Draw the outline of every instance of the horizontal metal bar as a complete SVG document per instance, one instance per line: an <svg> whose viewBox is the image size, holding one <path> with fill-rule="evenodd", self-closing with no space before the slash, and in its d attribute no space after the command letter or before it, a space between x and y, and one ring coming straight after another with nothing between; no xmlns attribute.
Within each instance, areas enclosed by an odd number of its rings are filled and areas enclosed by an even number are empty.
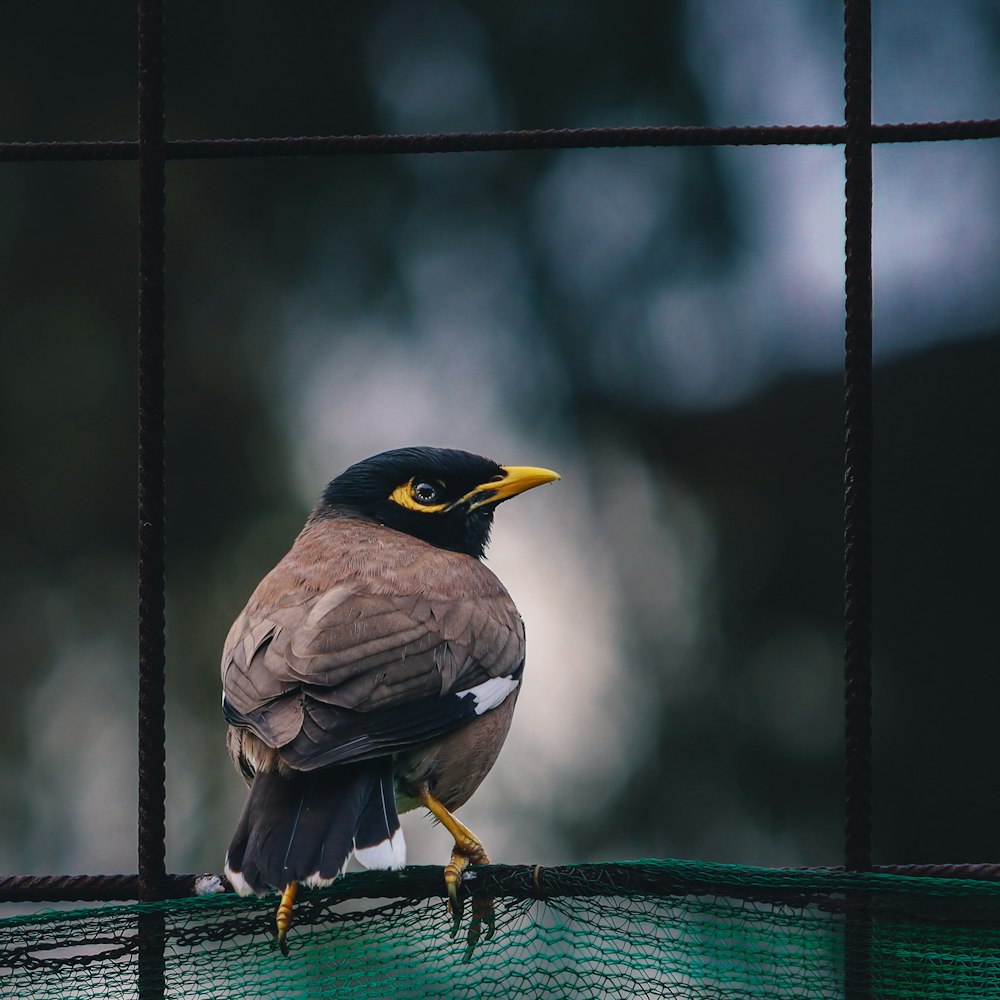
<svg viewBox="0 0 1000 1000"><path fill-rule="evenodd" d="M1000 137L1000 119L954 121L919 123L879 124L871 125L871 139L874 144L909 142L968 140L976 140Z"/></svg>
<svg viewBox="0 0 1000 1000"><path fill-rule="evenodd" d="M40 876L9 876L0 878L0 902L124 901L140 899L140 880L138 874L119 874L115 875L62 875ZM195 883L198 876L190 875L166 875L165 898L182 898L195 895Z"/></svg>
<svg viewBox="0 0 1000 1000"><path fill-rule="evenodd" d="M260 139L204 140L180 140L169 143L169 155L174 159L215 158L259 156L419 154L458 152L526 151L573 148L615 148L724 145L835 144L843 140L843 126L678 127L592 128L402 135L342 136Z"/></svg>
<svg viewBox="0 0 1000 1000"><path fill-rule="evenodd" d="M0 878L0 902L130 901L139 899L139 875L116 875L8 876ZM537 886L544 884L542 895L561 896L560 883L577 876L585 866L593 879L601 881L612 896L616 879L632 880L640 869L633 865L609 863L603 865L552 867L490 865L476 869L477 888L490 886L500 896L527 882ZM941 878L986 881L1000 881L1000 863L963 863L959 864L880 865L872 867L875 874L922 878ZM380 897L386 894L386 880L391 879L399 895L416 898L440 895L444 892L439 869L432 867L412 867L397 873L380 873L375 891ZM184 898L201 894L198 887L213 884L224 892L232 889L222 876L185 874L166 875L164 898ZM812 875L822 880L845 873L842 866L774 870L774 876L787 876L793 884ZM678 886L692 888L723 885L718 879L682 877L667 880ZM757 890L772 873L762 868L750 888ZM724 881L732 890L740 884L739 871L726 875ZM700 871L713 867L693 863L682 867ZM356 884L351 886L351 893L359 898L365 897ZM797 891L811 891L806 881L801 883Z"/></svg>
<svg viewBox="0 0 1000 1000"><path fill-rule="evenodd" d="M99 161L134 161L138 159L138 142L130 140L88 141L73 141L5 142L0 142L0 162L58 162L67 161L76 162Z"/></svg>
<svg viewBox="0 0 1000 1000"><path fill-rule="evenodd" d="M681 126L532 130L406 135L325 136L167 140L166 158L177 160L330 155L381 155L587 148L795 145L843 145L847 137L845 125L783 125L779 126ZM130 161L138 158L138 142L116 141L0 142L0 162L107 161ZM871 140L874 144L912 142L973 140L1000 137L1000 119L872 125Z"/></svg>

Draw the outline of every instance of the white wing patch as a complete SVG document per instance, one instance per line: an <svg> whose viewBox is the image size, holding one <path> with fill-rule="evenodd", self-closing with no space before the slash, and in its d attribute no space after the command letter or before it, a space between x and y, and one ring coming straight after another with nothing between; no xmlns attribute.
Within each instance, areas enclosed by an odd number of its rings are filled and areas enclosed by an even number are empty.
<svg viewBox="0 0 1000 1000"><path fill-rule="evenodd" d="M461 698L471 694L474 699L474 713L479 716L503 703L506 699L519 685L519 679L511 677L495 677L461 693Z"/></svg>

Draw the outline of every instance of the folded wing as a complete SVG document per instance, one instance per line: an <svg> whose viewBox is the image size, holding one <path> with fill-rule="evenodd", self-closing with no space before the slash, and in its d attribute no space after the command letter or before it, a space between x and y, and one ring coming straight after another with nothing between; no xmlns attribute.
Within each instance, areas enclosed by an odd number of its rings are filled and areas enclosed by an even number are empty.
<svg viewBox="0 0 1000 1000"><path fill-rule="evenodd" d="M304 770L379 757L438 738L502 702L517 687L523 667L524 633L520 617L506 591L450 600L424 598L413 595L360 593L340 584L319 593L292 591L265 610L246 612L234 623L223 654L224 710L230 724L253 731L266 745L276 749L287 767Z"/></svg>

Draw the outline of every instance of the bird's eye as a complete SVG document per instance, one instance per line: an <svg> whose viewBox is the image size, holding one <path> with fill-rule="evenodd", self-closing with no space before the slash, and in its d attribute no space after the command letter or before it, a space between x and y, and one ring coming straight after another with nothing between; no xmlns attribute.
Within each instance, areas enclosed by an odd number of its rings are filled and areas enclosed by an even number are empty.
<svg viewBox="0 0 1000 1000"><path fill-rule="evenodd" d="M439 485L425 481L418 481L413 484L411 492L414 499L422 504L432 504L437 502L439 494Z"/></svg>

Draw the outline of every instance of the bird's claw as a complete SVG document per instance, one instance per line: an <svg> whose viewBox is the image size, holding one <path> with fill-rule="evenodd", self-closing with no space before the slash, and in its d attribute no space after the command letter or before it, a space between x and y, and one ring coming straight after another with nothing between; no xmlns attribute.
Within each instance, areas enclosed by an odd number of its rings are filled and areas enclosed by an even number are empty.
<svg viewBox="0 0 1000 1000"><path fill-rule="evenodd" d="M462 877L461 870L454 860L444 869L444 878L448 897L447 910L452 919L451 937L454 938L460 926L464 909L464 905L458 894L458 890Z"/></svg>
<svg viewBox="0 0 1000 1000"><path fill-rule="evenodd" d="M486 865L490 863L490 859L482 844L474 834L449 812L424 783L417 791L417 796L422 803L453 837L455 842L450 861L443 871L448 901L447 909L452 921L451 937L455 938L461 924L464 905L459 896L459 890L465 872L469 865ZM473 913L466 939L467 943L464 961L469 961L481 937L484 921L486 925L485 941L491 940L495 931L495 914L494 903L491 897L473 895Z"/></svg>
<svg viewBox="0 0 1000 1000"><path fill-rule="evenodd" d="M455 938L460 928L464 912L464 902L459 895L459 888L463 879L463 873L470 863L488 863L489 859L480 848L480 857L472 858L457 850L453 853L451 862L445 867L444 874L448 898L447 909L452 920L451 937ZM466 936L466 948L462 962L470 962L479 940L488 941L494 936L496 923L493 897L473 895L472 916ZM485 923L485 935L482 934Z"/></svg>
<svg viewBox="0 0 1000 1000"><path fill-rule="evenodd" d="M494 901L492 897L477 896L473 898L472 916L466 938L467 945L462 962L467 963L471 961L475 948L481 937L484 942L488 941L494 936L496 924ZM486 930L485 935L481 934L484 923Z"/></svg>
<svg viewBox="0 0 1000 1000"><path fill-rule="evenodd" d="M493 897L481 896L472 896L472 915L466 935L466 948L463 958L464 963L470 962L479 941L487 942L494 936L496 927L496 917ZM452 892L453 886L449 886L448 911L452 919L451 938L455 938L461 926L465 905L456 892Z"/></svg>

